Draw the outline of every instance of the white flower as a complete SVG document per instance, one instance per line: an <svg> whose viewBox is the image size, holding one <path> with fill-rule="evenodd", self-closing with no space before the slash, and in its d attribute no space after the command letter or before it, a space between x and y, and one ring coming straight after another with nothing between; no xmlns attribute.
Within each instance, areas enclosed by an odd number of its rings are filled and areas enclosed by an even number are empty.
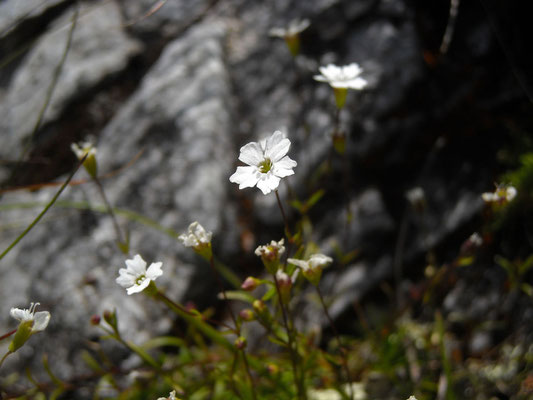
<svg viewBox="0 0 533 400"><path fill-rule="evenodd" d="M159 400L179 400L176 396L176 391L174 390L169 393L169 397L161 397L157 399Z"/></svg>
<svg viewBox="0 0 533 400"><path fill-rule="evenodd" d="M496 185L496 188L494 192L486 192L482 194L482 199L487 203L504 203L512 201L517 195L517 191L515 187L510 185L499 184L501 185Z"/></svg>
<svg viewBox="0 0 533 400"><path fill-rule="evenodd" d="M362 70L357 63L353 63L346 66L341 67L331 64L319 68L321 75L315 75L314 79L318 81L329 83L333 88L342 89L352 89L361 90L367 85L367 81L359 76L362 72Z"/></svg>
<svg viewBox="0 0 533 400"><path fill-rule="evenodd" d="M71 148L79 160L81 160L88 153L88 157L96 155L97 149L91 142L80 142L79 144L73 143L71 144Z"/></svg>
<svg viewBox="0 0 533 400"><path fill-rule="evenodd" d="M186 247L190 247L197 248L211 243L212 236L212 232L206 230L196 221L189 225L188 229L188 233L181 234L178 238Z"/></svg>
<svg viewBox="0 0 533 400"><path fill-rule="evenodd" d="M323 254L317 253L319 254L314 254L310 256L309 260L305 261L292 258L288 258L287 261L288 262L301 268L305 272L309 270L313 270L317 268L323 268L328 266L333 260L332 258Z"/></svg>
<svg viewBox="0 0 533 400"><path fill-rule="evenodd" d="M259 256L268 260L278 260L280 256L284 253L285 249L284 244L284 240L283 238L278 242L272 240L270 244L258 246L255 251L255 255Z"/></svg>
<svg viewBox="0 0 533 400"><path fill-rule="evenodd" d="M229 178L230 182L239 184L239 189L257 186L265 195L278 188L281 178L295 174L293 169L298 163L287 156L291 143L281 131L275 131L270 137L259 142L252 142L241 147L240 151L239 160L249 166L239 166L234 174Z"/></svg>
<svg viewBox="0 0 533 400"><path fill-rule="evenodd" d="M30 332L34 333L42 331L46 328L49 322L51 315L48 311L35 312L36 308L41 303L31 303L29 309L11 308L10 313L11 317L15 318L21 322L34 321Z"/></svg>
<svg viewBox="0 0 533 400"><path fill-rule="evenodd" d="M297 35L309 27L310 23L308 19L304 19L302 20L298 19L294 19L290 21L290 22L287 28L283 28L277 27L270 29L269 34L271 36L282 38L290 37Z"/></svg>
<svg viewBox="0 0 533 400"><path fill-rule="evenodd" d="M119 271L119 277L115 279L118 284L127 289L127 294L129 295L140 292L147 288L151 281L153 281L163 274L162 269L161 271L162 262L153 263L146 269L147 263L143 260L141 256L137 254L133 259L129 259L125 261L127 268L121 268Z"/></svg>
<svg viewBox="0 0 533 400"><path fill-rule="evenodd" d="M328 266L333 260L332 258L323 254L314 254L306 261L292 258L288 258L287 262L297 266L302 269L302 273L306 279L308 279L312 284L316 286L319 282L322 274L322 269Z"/></svg>

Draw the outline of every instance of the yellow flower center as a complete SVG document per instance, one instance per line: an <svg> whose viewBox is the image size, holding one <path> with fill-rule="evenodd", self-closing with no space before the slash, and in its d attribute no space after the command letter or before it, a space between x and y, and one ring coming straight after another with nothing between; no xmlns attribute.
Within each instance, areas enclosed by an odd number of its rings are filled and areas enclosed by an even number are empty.
<svg viewBox="0 0 533 400"><path fill-rule="evenodd" d="M272 167L273 163L272 162L269 158L267 158L259 164L259 171L262 173L266 173L270 171Z"/></svg>

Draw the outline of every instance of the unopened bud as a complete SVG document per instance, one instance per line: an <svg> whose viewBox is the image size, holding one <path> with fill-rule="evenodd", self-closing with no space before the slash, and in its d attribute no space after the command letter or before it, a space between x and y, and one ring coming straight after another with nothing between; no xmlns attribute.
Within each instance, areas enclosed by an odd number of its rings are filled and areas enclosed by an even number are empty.
<svg viewBox="0 0 533 400"><path fill-rule="evenodd" d="M264 302L260 300L255 300L253 303L253 307L255 311L259 314L263 313L266 309L266 306Z"/></svg>
<svg viewBox="0 0 533 400"><path fill-rule="evenodd" d="M277 374L279 371L279 367L277 365L273 364L268 364L267 367L268 372L273 375Z"/></svg>
<svg viewBox="0 0 533 400"><path fill-rule="evenodd" d="M91 325L96 326L100 324L101 320L101 319L100 315L94 314L96 315L91 316L90 321Z"/></svg>
<svg viewBox="0 0 533 400"><path fill-rule="evenodd" d="M242 336L241 336L237 338L234 343L237 349L242 350L246 348L247 342L246 338Z"/></svg>
<svg viewBox="0 0 533 400"><path fill-rule="evenodd" d="M244 309L239 312L239 315L243 321L251 321L255 319L255 313L250 309Z"/></svg>
<svg viewBox="0 0 533 400"><path fill-rule="evenodd" d="M253 291L260 283L260 281L259 280L255 278L250 276L251 277L246 278L246 280L242 283L241 288L246 291Z"/></svg>

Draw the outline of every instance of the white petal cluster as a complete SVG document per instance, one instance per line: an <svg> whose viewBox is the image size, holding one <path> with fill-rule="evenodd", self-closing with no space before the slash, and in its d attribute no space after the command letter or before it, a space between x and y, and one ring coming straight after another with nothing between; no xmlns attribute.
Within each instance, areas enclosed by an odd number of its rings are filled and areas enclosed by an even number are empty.
<svg viewBox="0 0 533 400"><path fill-rule="evenodd" d="M203 245L207 245L211 242L212 236L212 232L206 230L196 221L189 225L188 229L188 233L181 234L178 238L186 247L191 247L196 248Z"/></svg>
<svg viewBox="0 0 533 400"><path fill-rule="evenodd" d="M310 21L307 19L299 20L301 19L293 19L286 28L277 27L270 29L269 34L270 36L284 38L293 36L297 35L309 27Z"/></svg>
<svg viewBox="0 0 533 400"><path fill-rule="evenodd" d="M511 185L497 185L494 192L486 192L482 194L482 199L487 203L503 203L512 201L517 195L517 191L515 187Z"/></svg>
<svg viewBox="0 0 533 400"><path fill-rule="evenodd" d="M350 89L361 90L367 85L367 81L360 76L362 69L356 62L348 65L340 67L330 63L329 65L320 67L319 70L321 74L313 76L315 80L328 83L334 88L342 89Z"/></svg>
<svg viewBox="0 0 533 400"><path fill-rule="evenodd" d="M35 310L40 303L31 303L29 308L27 309L11 308L10 313L11 317L15 318L21 322L33 321L32 329L32 333L43 331L47 326L52 315L47 311L36 312Z"/></svg>
<svg viewBox="0 0 533 400"><path fill-rule="evenodd" d="M298 163L287 156L291 143L281 131L276 131L268 138L264 139L259 142L252 142L241 147L240 151L239 160L248 165L246 166L239 166L234 174L229 178L230 182L239 184L239 189L257 186L265 195L278 188L281 178L295 174L293 169Z"/></svg>
<svg viewBox="0 0 533 400"><path fill-rule="evenodd" d="M269 260L278 259L283 254L285 250L283 237L279 242L272 240L270 244L258 246L254 254L260 257L263 257Z"/></svg>
<svg viewBox="0 0 533 400"><path fill-rule="evenodd" d="M304 271L313 270L317 268L324 268L328 266L333 260L332 258L323 254L318 253L310 256L310 258L306 261L292 258L288 258L286 261L300 268Z"/></svg>
<svg viewBox="0 0 533 400"><path fill-rule="evenodd" d="M116 282L127 290L127 294L129 295L140 292L147 288L151 281L154 281L164 273L161 271L162 262L152 263L147 270L146 266L147 264L138 253L133 259L129 259L125 261L127 268L121 268L119 271L119 277L116 278Z"/></svg>
<svg viewBox="0 0 533 400"><path fill-rule="evenodd" d="M161 397L157 399L159 400L179 400L176 396L176 391L174 390L169 393L169 397Z"/></svg>
<svg viewBox="0 0 533 400"><path fill-rule="evenodd" d="M80 161L87 153L89 158L89 156L96 156L97 148L93 146L94 145L90 142L80 142L79 144L73 143L71 145L71 149L75 154L76 156Z"/></svg>

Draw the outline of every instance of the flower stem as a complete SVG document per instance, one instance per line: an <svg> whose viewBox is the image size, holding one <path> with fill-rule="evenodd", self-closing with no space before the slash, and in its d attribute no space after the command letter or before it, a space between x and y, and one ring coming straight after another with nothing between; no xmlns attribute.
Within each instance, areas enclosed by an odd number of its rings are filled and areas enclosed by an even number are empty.
<svg viewBox="0 0 533 400"><path fill-rule="evenodd" d="M316 284L316 289L322 306L329 323L330 327L331 327L338 344L342 359L342 363L346 377L346 380L348 384L349 399L353 399L353 390L350 384L349 386L351 374L350 373L346 356L346 352L344 348L340 339L340 336L330 315L326 304L325 303L320 287Z"/></svg>
<svg viewBox="0 0 533 400"><path fill-rule="evenodd" d="M286 235L292 236L289 229L288 220L285 213L283 206L280 199L279 194L277 190L275 190L275 193L278 205L280 209L284 223L286 233L288 234Z"/></svg>
<svg viewBox="0 0 533 400"><path fill-rule="evenodd" d="M0 361L0 369L5 359L11 354L13 353L10 351L8 351L2 358Z"/></svg>
<svg viewBox="0 0 533 400"><path fill-rule="evenodd" d="M1 336L0 337L0 341L7 338L8 337L14 334L17 330L18 329L15 329Z"/></svg>
<svg viewBox="0 0 533 400"><path fill-rule="evenodd" d="M294 332L293 327L288 317L289 310L284 308L285 306L283 302L278 280L275 274L273 275L279 302L282 313L283 323L287 331L289 352L291 359L292 368L296 387L297 387L298 399L303 400L307 400L307 394L304 385L304 372L299 370L299 356L294 344Z"/></svg>
<svg viewBox="0 0 533 400"><path fill-rule="evenodd" d="M198 319L199 315L192 313L179 304L172 300L159 290L158 290L154 297L161 301L186 321L200 330L203 334L214 342L223 346L232 351L234 350L234 346L227 340L215 329L203 321Z"/></svg>
<svg viewBox="0 0 533 400"><path fill-rule="evenodd" d="M241 335L241 330L236 318L231 307L229 302L225 291L223 285L221 278L215 266L214 257L211 251L210 261L210 265L216 278L217 283L225 301L228 310L235 327L235 332L238 337L242 336ZM250 386L253 398L255 400L257 399L257 397L254 384L253 379L248 361L245 350L241 348L240 352L241 351L245 367L246 372L250 382Z"/></svg>
<svg viewBox="0 0 533 400"><path fill-rule="evenodd" d="M87 157L86 154L80 161L76 167L71 173L67 179L58 191L51 200L45 207L42 211L34 220L0 255L0 260L28 233L40 220L44 215L52 206L56 201L65 188L66 188L74 175L83 163Z"/></svg>

